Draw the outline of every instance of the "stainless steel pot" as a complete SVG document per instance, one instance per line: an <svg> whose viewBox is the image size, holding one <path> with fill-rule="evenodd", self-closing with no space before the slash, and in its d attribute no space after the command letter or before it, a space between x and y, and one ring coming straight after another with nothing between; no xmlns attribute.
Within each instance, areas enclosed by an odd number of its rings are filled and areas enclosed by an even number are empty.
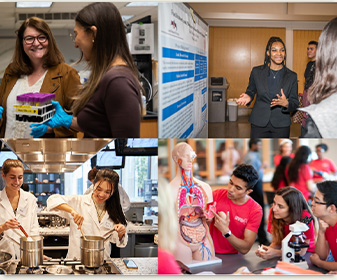
<svg viewBox="0 0 337 280"><path fill-rule="evenodd" d="M43 236L32 236L30 237L21 237L20 240L20 246L21 262L23 266L32 267L36 267L42 264L43 264Z"/></svg>
<svg viewBox="0 0 337 280"><path fill-rule="evenodd" d="M9 266L11 262L12 259L12 255L11 254L6 252L0 251L0 269L6 270Z"/></svg>
<svg viewBox="0 0 337 280"><path fill-rule="evenodd" d="M86 239L85 241L82 235L80 239L81 257L81 263L87 267L91 268L98 267L102 265L103 265L104 259L104 240L102 237L96 236L86 236L85 235Z"/></svg>

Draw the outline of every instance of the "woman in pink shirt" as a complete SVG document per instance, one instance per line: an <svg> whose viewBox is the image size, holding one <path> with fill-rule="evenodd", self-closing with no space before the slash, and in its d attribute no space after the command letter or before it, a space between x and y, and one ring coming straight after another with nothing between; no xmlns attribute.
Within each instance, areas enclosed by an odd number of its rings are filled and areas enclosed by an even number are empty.
<svg viewBox="0 0 337 280"><path fill-rule="evenodd" d="M297 150L294 158L290 163L287 169L287 178L290 186L294 187L301 191L307 202L311 194L313 194L316 190L316 185L313 180L313 172L310 167L309 163L311 158L311 149L307 146L300 146Z"/></svg>
<svg viewBox="0 0 337 280"><path fill-rule="evenodd" d="M267 231L272 234L272 244L269 246L262 245L262 250L258 250L255 252L257 256L267 260L275 257L281 257L282 253L282 240L290 233L289 225L301 220L306 217L314 217L312 212L301 192L292 187L285 187L278 190L275 195L273 205L270 210ZM299 255L303 256L307 251L314 252L315 242L315 231L316 227L313 219L309 224L309 228L305 233L305 242L309 244L309 248L302 248Z"/></svg>

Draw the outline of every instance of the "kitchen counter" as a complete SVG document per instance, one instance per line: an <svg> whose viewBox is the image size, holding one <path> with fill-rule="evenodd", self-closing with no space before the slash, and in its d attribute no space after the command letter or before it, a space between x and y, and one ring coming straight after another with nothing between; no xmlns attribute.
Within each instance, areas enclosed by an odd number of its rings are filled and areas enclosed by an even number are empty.
<svg viewBox="0 0 337 280"><path fill-rule="evenodd" d="M135 234L144 233L151 233L155 234L158 233L158 225L146 225L144 224L140 226L133 223L129 223L128 226L128 233L137 233Z"/></svg>
<svg viewBox="0 0 337 280"><path fill-rule="evenodd" d="M154 234L158 233L158 226L156 225L151 225L153 226L147 225L136 225L132 223L128 223L128 234ZM60 236L69 236L70 229L69 225L64 227L40 227L39 231L41 236L49 236L53 235Z"/></svg>
<svg viewBox="0 0 337 280"><path fill-rule="evenodd" d="M69 236L70 231L70 227L68 226L64 226L66 227L40 227L39 230L40 235L45 236Z"/></svg>
<svg viewBox="0 0 337 280"><path fill-rule="evenodd" d="M131 257L133 258L111 258L111 260L116 267L120 270L121 274L130 275L157 275L158 273L158 258L137 258ZM138 269L127 269L123 261L123 259L128 259L133 260L138 267Z"/></svg>

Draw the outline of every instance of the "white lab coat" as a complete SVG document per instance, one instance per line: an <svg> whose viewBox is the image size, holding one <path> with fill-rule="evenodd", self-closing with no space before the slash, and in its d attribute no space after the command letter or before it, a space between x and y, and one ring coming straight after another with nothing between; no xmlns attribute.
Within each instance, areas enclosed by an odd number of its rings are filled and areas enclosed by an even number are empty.
<svg viewBox="0 0 337 280"><path fill-rule="evenodd" d="M7 220L16 218L20 223L23 228L29 236L34 236L39 235L39 227L37 215L37 200L35 196L28 192L24 191L20 188L20 196L18 205L16 215L14 213L11 205L6 193L5 188L0 193L0 224L4 224ZM20 229L9 229L4 231L4 235L0 243L0 250L10 253L16 259L20 259L20 238L24 236L24 235Z"/></svg>
<svg viewBox="0 0 337 280"><path fill-rule="evenodd" d="M47 201L47 211L56 211L59 216L66 218L70 220L70 225L69 244L67 258L72 259L80 259L81 252L80 247L80 241L81 233L74 221L70 213L55 208L63 203L67 204L84 217L84 220L82 226L83 233L87 236L99 236L105 238L104 245L104 259L109 259L111 251L111 243L115 243L117 247L123 248L127 245L128 237L127 232L121 241L111 232L114 228L114 223L106 212L101 221L101 223L99 223L95 206L91 196L91 194L87 195L62 195L56 194L49 197Z"/></svg>
<svg viewBox="0 0 337 280"><path fill-rule="evenodd" d="M131 205L130 200L128 196L128 195L124 189L121 185L122 184L118 184L118 188L122 209L124 213L129 210ZM91 194L93 191L94 184L93 186L93 184L85 191L84 195Z"/></svg>

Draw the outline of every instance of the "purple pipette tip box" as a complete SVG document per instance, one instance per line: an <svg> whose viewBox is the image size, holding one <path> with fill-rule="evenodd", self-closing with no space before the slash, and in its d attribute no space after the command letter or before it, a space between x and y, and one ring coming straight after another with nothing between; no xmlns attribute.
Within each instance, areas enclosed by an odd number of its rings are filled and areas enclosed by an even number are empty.
<svg viewBox="0 0 337 280"><path fill-rule="evenodd" d="M37 93L28 93L22 94L17 96L17 101L26 102L38 102L42 103L47 101L50 100L55 99L55 94L51 93L41 93L35 92Z"/></svg>

